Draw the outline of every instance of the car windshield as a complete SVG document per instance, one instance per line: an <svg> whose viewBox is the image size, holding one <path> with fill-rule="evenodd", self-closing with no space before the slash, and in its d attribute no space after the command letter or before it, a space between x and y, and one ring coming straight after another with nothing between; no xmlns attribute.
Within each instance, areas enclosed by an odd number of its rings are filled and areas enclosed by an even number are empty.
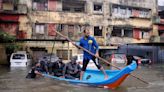
<svg viewBox="0 0 164 92"><path fill-rule="evenodd" d="M23 54L14 54L12 59L25 59L25 55Z"/></svg>

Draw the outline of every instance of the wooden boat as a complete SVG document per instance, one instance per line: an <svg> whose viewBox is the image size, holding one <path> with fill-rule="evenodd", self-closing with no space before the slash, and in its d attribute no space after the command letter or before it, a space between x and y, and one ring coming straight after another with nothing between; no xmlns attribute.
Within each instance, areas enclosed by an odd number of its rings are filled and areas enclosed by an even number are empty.
<svg viewBox="0 0 164 92"><path fill-rule="evenodd" d="M109 77L108 79L104 79L104 76L102 72L98 70L86 70L85 74L84 75L83 80L76 80L68 79L57 77L50 75L44 74L45 77L51 78L53 79L65 81L70 83L78 85L77 84L87 85L90 86L105 87L113 89L119 86L125 79L129 74L137 68L137 65L135 61L134 60L131 64L120 70L106 70L106 74L107 73Z"/></svg>

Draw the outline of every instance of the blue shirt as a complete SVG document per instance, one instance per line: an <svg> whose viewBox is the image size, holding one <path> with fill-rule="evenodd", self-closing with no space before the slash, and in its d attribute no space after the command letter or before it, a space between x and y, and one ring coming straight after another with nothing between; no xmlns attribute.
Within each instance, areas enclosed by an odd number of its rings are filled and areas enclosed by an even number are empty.
<svg viewBox="0 0 164 92"><path fill-rule="evenodd" d="M91 53L96 54L96 52L97 52L99 48L97 43L95 39L93 37L89 36L88 38L84 37L83 36L80 40L80 46L86 49L91 52ZM84 52L84 56L83 54L84 59L91 59L95 56L93 56L87 52L85 50Z"/></svg>

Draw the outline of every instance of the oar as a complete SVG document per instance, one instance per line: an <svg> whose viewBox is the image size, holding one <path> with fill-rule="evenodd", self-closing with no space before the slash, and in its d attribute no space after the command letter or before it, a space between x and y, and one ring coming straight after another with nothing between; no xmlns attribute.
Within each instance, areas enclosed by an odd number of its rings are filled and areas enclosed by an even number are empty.
<svg viewBox="0 0 164 92"><path fill-rule="evenodd" d="M70 39L66 36L57 31L56 32L56 33L63 37L73 44L75 46L83 50L96 57L102 61L108 64L109 64L114 67L120 70L120 68L110 63L106 60L98 56L97 56L86 49L78 45L77 45ZM135 76L135 75L130 74L131 76L143 82L144 83L149 84L149 83L140 78Z"/></svg>

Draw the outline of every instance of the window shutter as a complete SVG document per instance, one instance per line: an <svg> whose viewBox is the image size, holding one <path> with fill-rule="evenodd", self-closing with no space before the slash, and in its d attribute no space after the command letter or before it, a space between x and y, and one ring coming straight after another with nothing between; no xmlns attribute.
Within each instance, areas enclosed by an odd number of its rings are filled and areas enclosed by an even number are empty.
<svg viewBox="0 0 164 92"><path fill-rule="evenodd" d="M44 34L44 32L45 26L43 25L36 25L35 28L35 32L39 34Z"/></svg>
<svg viewBox="0 0 164 92"><path fill-rule="evenodd" d="M57 3L56 5L57 2L54 0L48 0L48 10L55 11L56 11L56 7Z"/></svg>
<svg viewBox="0 0 164 92"><path fill-rule="evenodd" d="M48 27L48 35L51 36L55 36L56 34L56 25L54 24L49 24Z"/></svg>
<svg viewBox="0 0 164 92"><path fill-rule="evenodd" d="M141 33L139 29L133 29L133 36L134 38L139 40L141 37Z"/></svg>

